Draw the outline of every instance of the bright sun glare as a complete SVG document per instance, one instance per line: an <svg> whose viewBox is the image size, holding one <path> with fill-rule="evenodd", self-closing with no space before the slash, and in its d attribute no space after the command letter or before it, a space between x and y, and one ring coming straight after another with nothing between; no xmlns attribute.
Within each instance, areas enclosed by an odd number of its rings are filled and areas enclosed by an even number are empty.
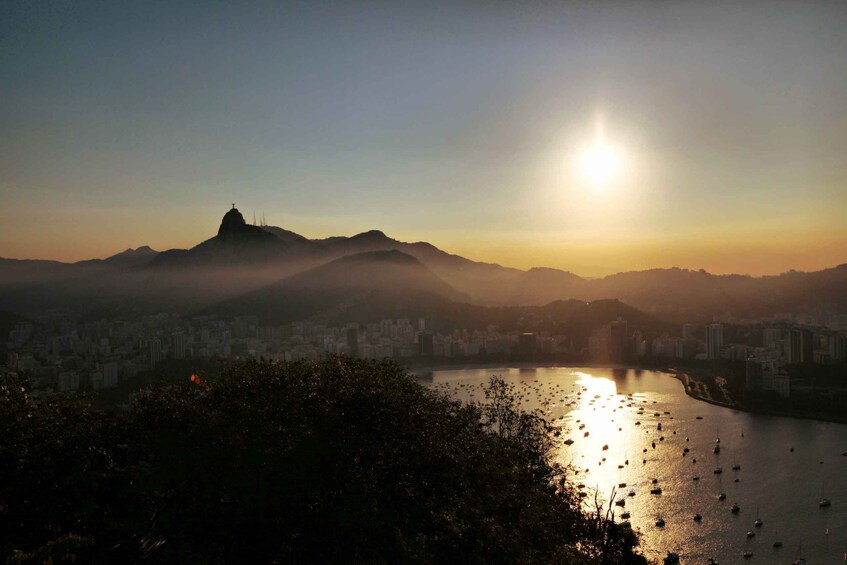
<svg viewBox="0 0 847 565"><path fill-rule="evenodd" d="M591 181L596 184L605 184L615 176L620 167L620 157L618 153L614 148L602 143L598 143L584 150L581 159L581 166L583 174Z"/></svg>

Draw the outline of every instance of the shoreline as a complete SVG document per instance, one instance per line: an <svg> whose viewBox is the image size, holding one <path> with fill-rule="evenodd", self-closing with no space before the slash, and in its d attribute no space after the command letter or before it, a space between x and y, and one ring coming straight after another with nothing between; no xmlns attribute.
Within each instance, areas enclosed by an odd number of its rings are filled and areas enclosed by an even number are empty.
<svg viewBox="0 0 847 565"><path fill-rule="evenodd" d="M528 369L551 368L569 368L573 369L584 368L598 368L616 370L631 370L654 371L672 374L670 369L661 369L623 364L597 363L584 362L580 363L546 363L524 362L493 362L491 363L432 365L412 368L404 367L408 373L419 377L441 371L477 370L496 369Z"/></svg>
<svg viewBox="0 0 847 565"><path fill-rule="evenodd" d="M744 406L743 404L725 402L699 394L695 390L698 386L692 386L692 383L701 384L687 373L676 368L666 367L662 368L603 363L567 363L499 362L500 363L456 364L434 365L413 368L405 367L407 372L417 378L430 376L435 372L444 371L503 369L569 368L573 369L586 368L599 368L616 370L643 370L664 373L680 382L686 395L693 399L724 408L754 414L769 416L803 419L847 425L847 416L841 419L831 416Z"/></svg>
<svg viewBox="0 0 847 565"><path fill-rule="evenodd" d="M847 424L847 416L840 419L832 416L780 410L754 407L749 407L742 404L723 402L710 397L706 397L697 393L689 381L700 383L692 378L687 373L677 371L673 369L668 369L667 372L682 383L686 395L694 399L718 406L751 414L812 420L840 424Z"/></svg>
<svg viewBox="0 0 847 565"><path fill-rule="evenodd" d="M796 418L802 420L814 420L820 422L828 422L832 424L847 424L847 417L839 418L822 414L812 414L805 412L794 412L788 411L746 406L741 404L722 402L713 398L708 398L699 395L692 389L687 386L680 376L676 374L672 376L682 382L685 394L696 400L717 406L751 414L760 414L763 416L775 416L781 418Z"/></svg>

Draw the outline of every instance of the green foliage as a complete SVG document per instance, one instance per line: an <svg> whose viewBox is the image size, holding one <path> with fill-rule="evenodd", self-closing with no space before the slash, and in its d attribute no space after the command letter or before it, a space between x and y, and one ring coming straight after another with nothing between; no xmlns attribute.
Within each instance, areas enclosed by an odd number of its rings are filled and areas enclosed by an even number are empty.
<svg viewBox="0 0 847 565"><path fill-rule="evenodd" d="M198 379L144 389L129 413L100 413L62 398L37 403L17 381L0 388L0 422L6 431L0 443L0 552L12 562L114 561L191 562L481 562L639 563L641 558L632 554L637 538L598 514L584 514L562 468L550 464L549 428L539 416L521 413L503 380L492 380L485 405L463 405L424 389L394 363L331 358L317 363L244 364L219 379Z"/></svg>

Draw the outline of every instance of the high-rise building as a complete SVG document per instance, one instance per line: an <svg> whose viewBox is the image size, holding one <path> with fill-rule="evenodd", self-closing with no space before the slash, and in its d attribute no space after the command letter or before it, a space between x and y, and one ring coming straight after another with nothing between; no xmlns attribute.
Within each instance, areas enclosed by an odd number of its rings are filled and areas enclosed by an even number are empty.
<svg viewBox="0 0 847 565"><path fill-rule="evenodd" d="M772 390L776 391L782 398L790 398L791 382L790 376L786 373L781 371L774 375L773 380Z"/></svg>
<svg viewBox="0 0 847 565"><path fill-rule="evenodd" d="M695 335L695 325L688 323L682 326L682 339L693 339Z"/></svg>
<svg viewBox="0 0 847 565"><path fill-rule="evenodd" d="M154 338L147 341L147 359L149 364L151 368L154 368L157 363L163 359L161 342L158 338Z"/></svg>
<svg viewBox="0 0 847 565"><path fill-rule="evenodd" d="M346 340L348 351L349 357L359 357L358 336L358 329L354 327L351 327L346 329Z"/></svg>
<svg viewBox="0 0 847 565"><path fill-rule="evenodd" d="M418 354L421 356L433 356L434 352L434 337L432 333L423 331L418 334Z"/></svg>
<svg viewBox="0 0 847 565"><path fill-rule="evenodd" d="M723 325L718 323L708 325L706 329L706 338L707 358L711 360L719 359L722 346L723 346Z"/></svg>
<svg viewBox="0 0 847 565"><path fill-rule="evenodd" d="M536 347L537 343L535 333L523 333L519 336L518 343L518 354L524 358L529 358L533 357L536 351Z"/></svg>
<svg viewBox="0 0 847 565"><path fill-rule="evenodd" d="M838 364L847 362L847 336L839 334L834 334L829 337L829 353L831 362Z"/></svg>
<svg viewBox="0 0 847 565"><path fill-rule="evenodd" d="M746 360L745 389L749 391L758 391L762 389L763 366L759 359L751 357Z"/></svg>
<svg viewBox="0 0 847 565"><path fill-rule="evenodd" d="M172 334L172 341L171 345L172 355L175 360L186 358L187 342L185 334L177 332Z"/></svg>
<svg viewBox="0 0 847 565"><path fill-rule="evenodd" d="M814 350L813 339L813 333L807 329L795 328L790 330L788 334L787 355L788 364L808 363L812 363Z"/></svg>
<svg viewBox="0 0 847 565"><path fill-rule="evenodd" d="M766 327L763 332L763 343L764 347L769 348L774 348L782 339L782 329L777 327Z"/></svg>
<svg viewBox="0 0 847 565"><path fill-rule="evenodd" d="M608 327L608 348L609 354L612 360L620 360L624 358L627 352L628 325L626 320L619 319L611 322Z"/></svg>
<svg viewBox="0 0 847 565"><path fill-rule="evenodd" d="M58 390L61 392L65 392L78 389L80 384L80 379L78 374L72 371L60 372L58 378Z"/></svg>
<svg viewBox="0 0 847 565"><path fill-rule="evenodd" d="M103 381L103 388L113 388L117 386L118 382L118 366L116 362L107 362L102 365Z"/></svg>

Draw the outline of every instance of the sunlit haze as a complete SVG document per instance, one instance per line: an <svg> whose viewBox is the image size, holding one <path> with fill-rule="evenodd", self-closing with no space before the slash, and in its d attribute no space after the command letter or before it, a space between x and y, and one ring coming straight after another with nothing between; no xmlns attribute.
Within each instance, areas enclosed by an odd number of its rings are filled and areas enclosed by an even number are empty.
<svg viewBox="0 0 847 565"><path fill-rule="evenodd" d="M400 241L424 241L467 258L523 268L547 265L590 277L628 270L675 266L724 273L763 274L820 269L847 262L847 3L826 2L421 3L370 3L10 2L0 8L0 198L0 257L75 260L108 256L129 247L188 248L214 235L222 214L235 202L250 222L253 212L273 224L314 239L378 229Z"/></svg>
<svg viewBox="0 0 847 565"><path fill-rule="evenodd" d="M586 177L597 184L604 184L613 179L620 166L620 159L615 150L604 144L595 144L584 151L581 157L582 170Z"/></svg>

